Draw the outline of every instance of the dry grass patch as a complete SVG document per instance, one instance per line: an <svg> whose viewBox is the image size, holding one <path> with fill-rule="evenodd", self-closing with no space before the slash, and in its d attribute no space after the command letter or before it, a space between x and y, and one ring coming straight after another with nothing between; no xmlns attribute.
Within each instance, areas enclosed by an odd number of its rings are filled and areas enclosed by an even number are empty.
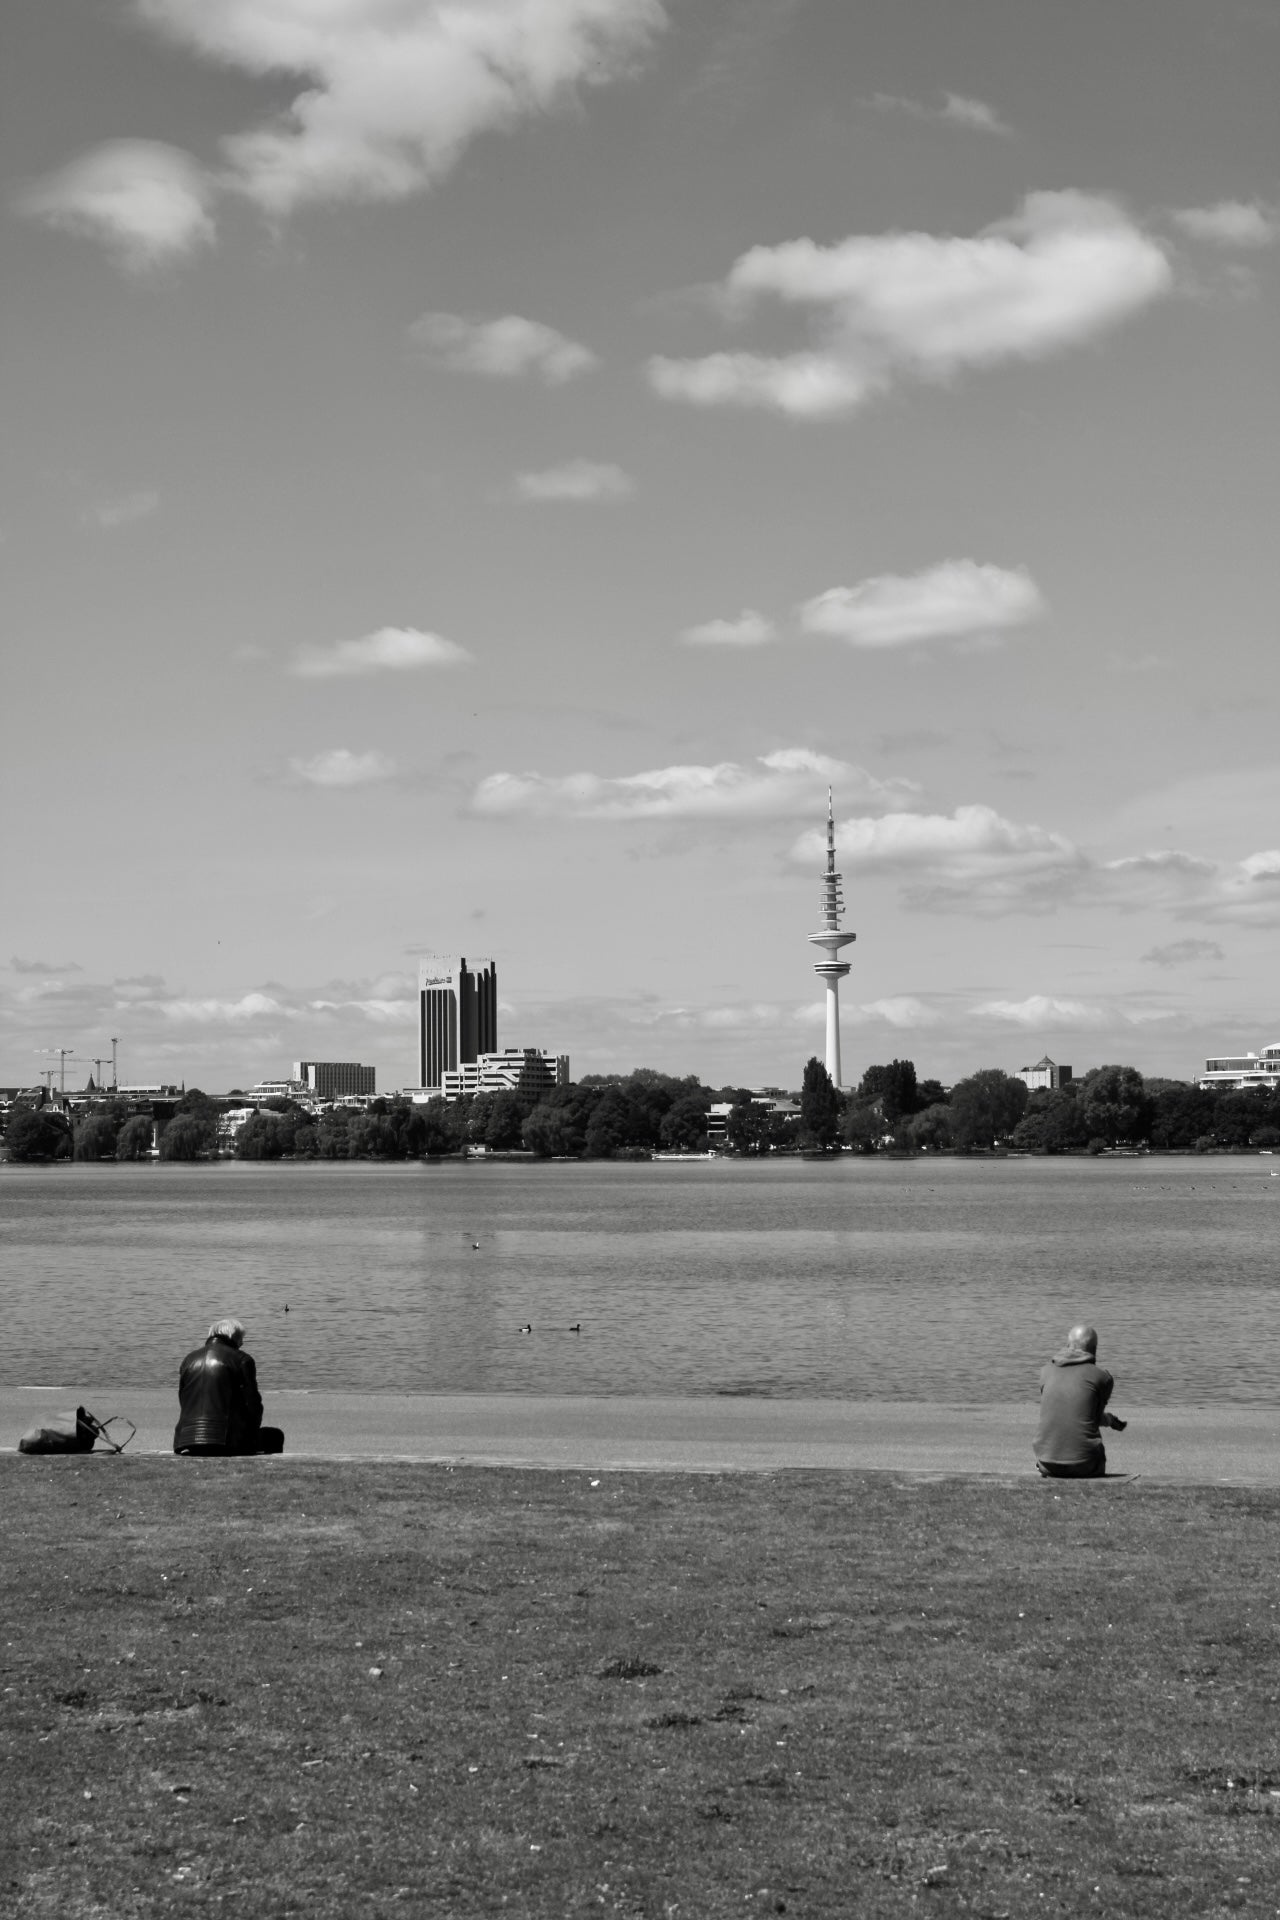
<svg viewBox="0 0 1280 1920"><path fill-rule="evenodd" d="M1268 1491L908 1480L881 1475L808 1472L757 1476L597 1475L298 1461L23 1460L0 1459L4 1512L0 1908L22 1920L191 1914L346 1920L353 1914L482 1917L806 1915L1169 1916L1280 1912L1278 1494Z"/></svg>

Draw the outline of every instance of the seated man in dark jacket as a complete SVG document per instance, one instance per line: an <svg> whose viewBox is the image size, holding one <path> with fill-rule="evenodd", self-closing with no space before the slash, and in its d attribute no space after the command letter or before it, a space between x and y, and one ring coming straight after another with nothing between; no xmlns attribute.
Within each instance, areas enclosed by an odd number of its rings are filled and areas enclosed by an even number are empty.
<svg viewBox="0 0 1280 1920"><path fill-rule="evenodd" d="M242 1351L245 1327L238 1320L227 1317L210 1327L204 1346L188 1354L181 1364L179 1382L180 1416L174 1437L174 1453L209 1455L244 1454L282 1451L283 1437L277 1429L262 1428L263 1408L253 1358Z"/></svg>
<svg viewBox="0 0 1280 1920"><path fill-rule="evenodd" d="M1120 1431L1128 1424L1105 1410L1114 1386L1112 1374L1096 1364L1098 1337L1093 1327L1078 1324L1069 1331L1065 1348L1040 1371L1040 1426L1033 1446L1039 1474L1050 1477L1104 1477L1106 1470L1106 1456L1099 1429L1104 1426Z"/></svg>

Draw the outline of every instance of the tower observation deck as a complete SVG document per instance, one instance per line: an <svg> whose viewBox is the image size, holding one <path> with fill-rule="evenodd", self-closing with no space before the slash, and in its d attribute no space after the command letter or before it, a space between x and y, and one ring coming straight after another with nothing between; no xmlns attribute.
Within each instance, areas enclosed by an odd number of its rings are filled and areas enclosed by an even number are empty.
<svg viewBox="0 0 1280 1920"><path fill-rule="evenodd" d="M839 980L851 972L851 966L837 957L840 949L856 940L856 934L839 930L844 910L841 875L835 869L835 841L832 791L828 790L827 848L821 910L822 928L807 935L808 942L825 950L826 957L815 964L814 971L824 982L826 989L826 1035L825 1066L833 1084L838 1088L842 1085L838 992Z"/></svg>

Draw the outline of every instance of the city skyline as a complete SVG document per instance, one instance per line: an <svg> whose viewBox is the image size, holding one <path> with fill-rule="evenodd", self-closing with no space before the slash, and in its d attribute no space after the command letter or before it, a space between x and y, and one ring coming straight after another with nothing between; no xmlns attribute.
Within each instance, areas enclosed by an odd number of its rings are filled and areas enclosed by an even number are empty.
<svg viewBox="0 0 1280 1920"><path fill-rule="evenodd" d="M321 37L283 0L14 0L0 141L8 334L0 553L7 575L0 1083L36 1082L40 1047L69 1047L84 1069L119 1035L121 1078L243 1085L302 1055L373 1063L382 1087L405 1085L417 1020L417 956L441 944L502 954L501 1028L572 1056L577 1074L647 1066L747 1084L793 1085L825 1039L824 997L804 952L826 789L858 948L841 1009L845 1082L897 1055L943 1081L1044 1056L1185 1077L1279 1029L1272 951L1280 921L1280 775L1261 720L1280 692L1270 554L1280 439L1280 142L1272 98L1280 15L1259 2L978 0L669 0L495 0L472 35L429 0L341 0Z"/></svg>

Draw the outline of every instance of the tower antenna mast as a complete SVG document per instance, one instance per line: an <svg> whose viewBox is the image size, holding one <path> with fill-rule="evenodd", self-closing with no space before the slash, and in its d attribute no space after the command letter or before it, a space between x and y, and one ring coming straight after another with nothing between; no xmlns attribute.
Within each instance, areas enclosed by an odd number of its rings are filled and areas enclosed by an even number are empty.
<svg viewBox="0 0 1280 1920"><path fill-rule="evenodd" d="M815 964L814 971L824 982L826 990L826 1070L834 1086L838 1089L842 1083L838 993L839 980L850 973L852 965L837 958L840 949L856 940L856 934L839 930L844 908L841 876L835 867L835 833L832 789L828 788L826 866L823 882L820 930L807 935L808 942L825 950L826 957Z"/></svg>

